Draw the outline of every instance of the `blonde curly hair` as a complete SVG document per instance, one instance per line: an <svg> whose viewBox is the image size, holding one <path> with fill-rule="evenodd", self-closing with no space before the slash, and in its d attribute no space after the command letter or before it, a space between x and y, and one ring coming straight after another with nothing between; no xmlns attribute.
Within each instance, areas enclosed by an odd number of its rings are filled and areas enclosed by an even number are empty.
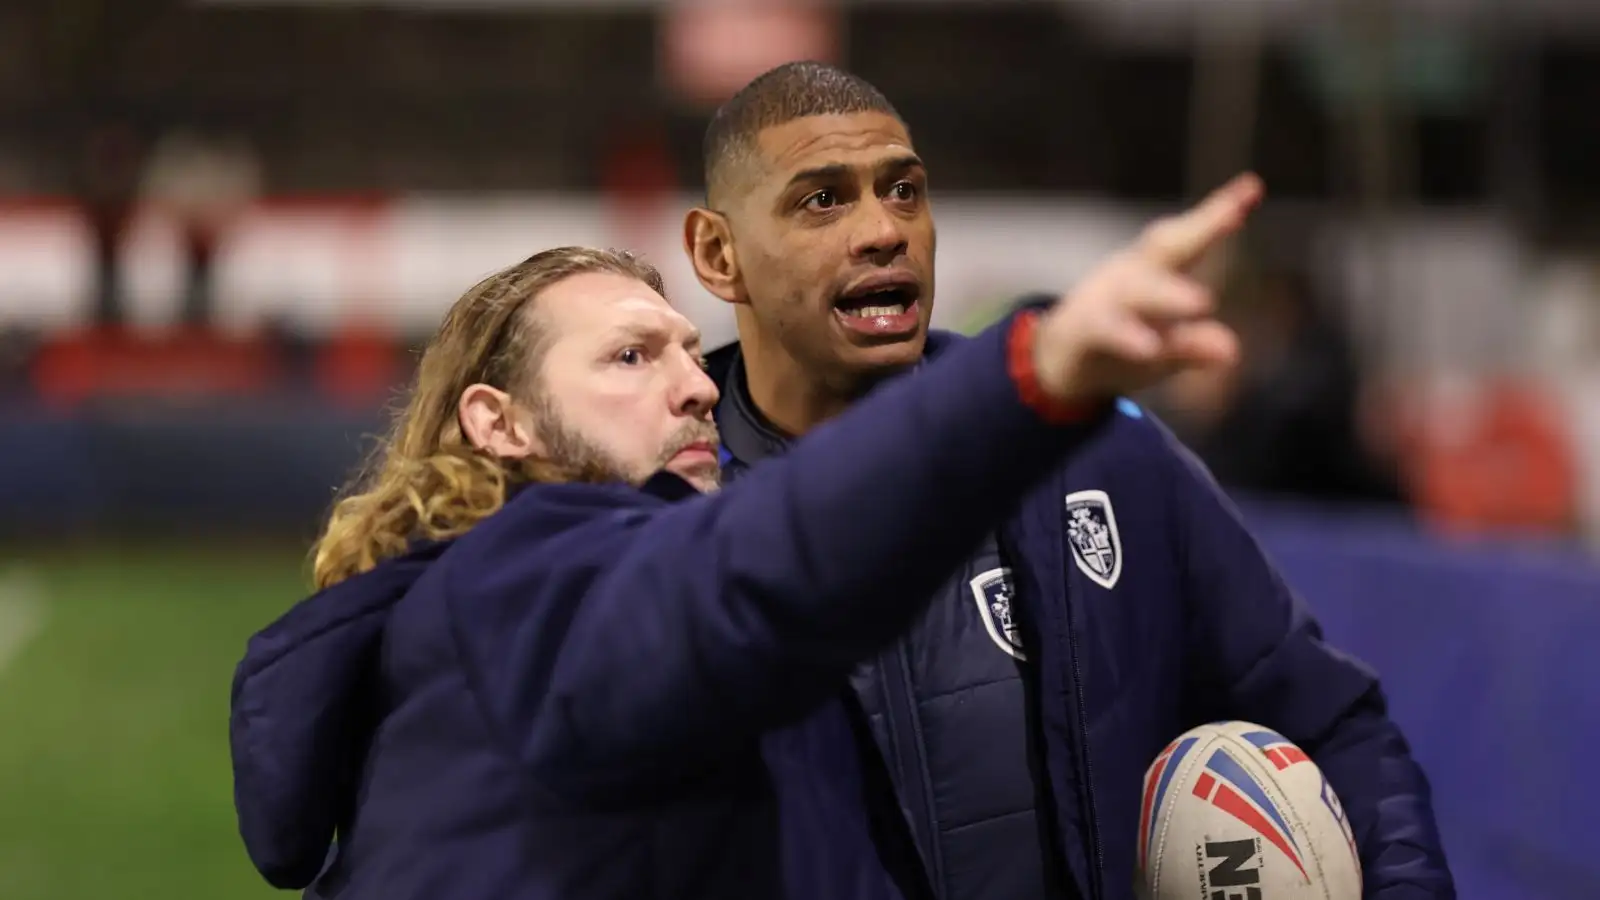
<svg viewBox="0 0 1600 900"><path fill-rule="evenodd" d="M603 480L605 473L565 467L545 459L505 460L473 448L464 436L457 413L460 395L470 385L483 382L525 400L536 395L534 378L553 339L535 313L533 302L544 290L569 277L592 272L614 273L638 279L664 295L660 272L629 252L576 247L546 250L480 281L455 302L424 353L406 404L396 412L391 430L337 501L313 552L313 581L319 590L371 569L384 559L403 554L412 540L455 538L503 506L509 486L526 482L552 483Z"/></svg>

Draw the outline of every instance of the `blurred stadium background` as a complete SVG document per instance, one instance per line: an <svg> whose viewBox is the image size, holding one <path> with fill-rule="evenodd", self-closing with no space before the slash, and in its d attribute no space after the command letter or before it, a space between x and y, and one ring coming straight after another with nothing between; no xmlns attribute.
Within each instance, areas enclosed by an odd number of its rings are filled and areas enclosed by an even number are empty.
<svg viewBox="0 0 1600 900"><path fill-rule="evenodd" d="M1226 312L1245 334L1251 362L1237 378L1190 379L1147 399L1211 462L1335 638L1384 672L1396 710L1434 780L1440 817L1464 898L1600 898L1600 782L1589 750L1600 742L1600 267L1600 5L1587 0L903 0L836 4L771 0L390 0L15 0L0 6L0 723L0 899L266 898L234 834L225 731L229 679L246 637L304 593L306 542L442 310L477 277L555 243L623 244L644 251L666 271L674 298L717 340L732 337L732 318L696 286L678 247L678 221L698 188L698 137L711 107L752 74L795 57L840 61L880 85L902 109L933 172L940 240L938 324L977 329L1022 290L1063 287L1145 220L1247 166L1265 175L1274 199L1228 266Z"/></svg>

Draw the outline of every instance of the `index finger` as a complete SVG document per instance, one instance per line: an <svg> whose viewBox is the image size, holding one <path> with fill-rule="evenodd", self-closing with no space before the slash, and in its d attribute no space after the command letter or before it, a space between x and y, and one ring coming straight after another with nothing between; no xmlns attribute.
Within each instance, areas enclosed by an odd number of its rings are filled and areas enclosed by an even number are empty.
<svg viewBox="0 0 1600 900"><path fill-rule="evenodd" d="M1259 177L1251 173L1245 173L1234 178L1185 213L1157 221L1147 228L1137 244L1137 251L1155 263L1175 269L1186 268L1197 261L1218 242L1237 231L1264 196L1264 186Z"/></svg>

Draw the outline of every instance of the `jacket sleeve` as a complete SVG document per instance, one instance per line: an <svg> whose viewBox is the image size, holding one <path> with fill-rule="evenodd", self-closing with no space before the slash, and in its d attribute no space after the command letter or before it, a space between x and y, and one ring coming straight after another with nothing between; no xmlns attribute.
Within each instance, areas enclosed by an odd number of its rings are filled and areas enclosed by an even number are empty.
<svg viewBox="0 0 1600 900"><path fill-rule="evenodd" d="M450 569L452 618L470 679L494 729L548 791L590 798L618 795L710 770L765 730L795 720L844 687L851 669L902 631L955 567L1052 466L1099 424L1100 416L1076 426L1051 426L1023 402L1007 368L1007 331L999 328L942 354L940 360L890 384L811 434L785 457L760 464L720 493L666 504L624 487L532 487L462 542Z"/></svg>
<svg viewBox="0 0 1600 900"><path fill-rule="evenodd" d="M1434 818L1429 785L1396 724L1388 716L1381 688L1373 671L1324 642L1320 626L1275 569L1202 463L1173 437L1166 435L1172 455L1189 620L1190 671L1196 674L1187 703L1198 720L1241 719L1273 728L1310 753L1340 798L1361 852L1366 896L1372 900L1453 900L1455 892Z"/></svg>

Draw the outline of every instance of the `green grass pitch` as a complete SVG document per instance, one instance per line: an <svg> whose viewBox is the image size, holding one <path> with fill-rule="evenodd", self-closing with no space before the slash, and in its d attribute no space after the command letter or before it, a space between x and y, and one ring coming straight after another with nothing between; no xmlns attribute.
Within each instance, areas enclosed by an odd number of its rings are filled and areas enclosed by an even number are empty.
<svg viewBox="0 0 1600 900"><path fill-rule="evenodd" d="M278 549L83 549L0 555L0 852L0 896L9 900L110 900L114 898L162 898L166 900L239 900L291 896L271 890L251 868L235 827L227 736L230 679L248 636L303 596L305 583L304 558L296 548Z"/></svg>

